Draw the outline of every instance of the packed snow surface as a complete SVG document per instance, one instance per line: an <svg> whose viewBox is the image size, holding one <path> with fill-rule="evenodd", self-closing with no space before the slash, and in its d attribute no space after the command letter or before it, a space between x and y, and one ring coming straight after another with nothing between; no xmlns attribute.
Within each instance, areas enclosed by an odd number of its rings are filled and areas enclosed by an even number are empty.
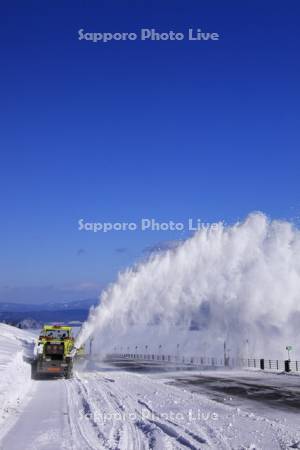
<svg viewBox="0 0 300 450"><path fill-rule="evenodd" d="M105 370L106 371L77 373L76 378L70 381L60 380L43 380L34 383L34 389L30 399L20 413L16 423L1 441L4 450L19 450L21 442L23 450L49 450L54 448L83 450L94 449L119 449L123 450L156 449L161 450L170 449L256 449L267 450L286 449L296 445L300 438L300 430L288 424L279 413L277 420L271 420L259 414L215 402L205 397L180 388L168 385L162 380L148 376L121 371Z"/></svg>
<svg viewBox="0 0 300 450"><path fill-rule="evenodd" d="M139 373L110 366L98 362L87 361L77 367L74 378L70 380L54 379L31 380L28 356L32 350L33 335L1 324L0 353L1 375L1 405L0 450L51 450L55 449L70 450L117 449L126 450L155 449L159 450L174 449L216 449L248 449L275 450L279 449L300 448L300 424L296 421L298 409L291 415L279 410L271 416L254 404L246 407L214 401L204 387L197 393L191 383L185 386L180 379L191 380L206 377L205 372L180 372L167 374L163 372L151 372ZM249 382L262 383L260 375L233 371L220 373L220 380L226 383L235 378L238 385L244 377ZM264 374L263 384L273 386L282 384L283 388L294 383L296 391L300 377L287 377ZM216 377L217 372L208 372L208 376Z"/></svg>

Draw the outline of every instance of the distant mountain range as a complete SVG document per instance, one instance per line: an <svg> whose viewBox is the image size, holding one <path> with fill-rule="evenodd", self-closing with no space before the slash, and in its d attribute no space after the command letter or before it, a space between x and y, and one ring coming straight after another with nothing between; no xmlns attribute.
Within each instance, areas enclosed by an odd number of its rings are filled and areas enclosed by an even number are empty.
<svg viewBox="0 0 300 450"><path fill-rule="evenodd" d="M82 322L86 320L90 307L99 304L99 299L85 299L81 300L68 302L52 302L36 304L6 303L0 303L0 322L4 322L12 324L16 324L25 320L32 320L42 324L48 322L64 322L77 321Z"/></svg>

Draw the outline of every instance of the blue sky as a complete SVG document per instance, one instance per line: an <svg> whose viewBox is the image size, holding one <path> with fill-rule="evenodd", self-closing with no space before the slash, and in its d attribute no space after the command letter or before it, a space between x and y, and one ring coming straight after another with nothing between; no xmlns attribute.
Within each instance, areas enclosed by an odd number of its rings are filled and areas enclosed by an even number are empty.
<svg viewBox="0 0 300 450"><path fill-rule="evenodd" d="M1 151L0 171L1 209L0 237L1 241L0 301L39 301L83 298L95 295L125 267L143 256L146 249L160 242L187 237L188 232L132 232L94 233L78 231L78 220L97 222L130 222L152 217L159 221L186 221L190 217L208 222L221 220L231 222L244 217L253 210L262 210L271 217L297 219L300 212L299 185L300 158L299 145L299 20L300 6L294 1L136 1L44 1L12 1L1 7ZM80 28L93 32L137 32L143 28L187 33L188 28L220 33L218 42L165 41L92 43L77 40Z"/></svg>

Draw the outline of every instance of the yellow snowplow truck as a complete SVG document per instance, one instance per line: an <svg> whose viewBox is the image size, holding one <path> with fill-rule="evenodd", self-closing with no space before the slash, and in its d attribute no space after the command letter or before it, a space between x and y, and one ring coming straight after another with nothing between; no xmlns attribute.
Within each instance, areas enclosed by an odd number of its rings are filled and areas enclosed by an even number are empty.
<svg viewBox="0 0 300 450"><path fill-rule="evenodd" d="M38 378L43 375L63 376L66 378L71 378L73 374L73 362L76 351L74 344L74 339L72 333L72 329L70 326L54 325L44 325L37 342L37 351L36 358L32 365L32 378Z"/></svg>

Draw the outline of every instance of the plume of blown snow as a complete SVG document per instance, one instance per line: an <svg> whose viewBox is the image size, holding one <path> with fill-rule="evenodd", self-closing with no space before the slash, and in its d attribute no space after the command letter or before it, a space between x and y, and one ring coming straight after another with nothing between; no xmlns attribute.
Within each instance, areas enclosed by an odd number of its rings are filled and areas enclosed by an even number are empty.
<svg viewBox="0 0 300 450"><path fill-rule="evenodd" d="M117 281L106 289L101 296L99 305L92 310L77 339L77 345L82 345L92 334L98 351L106 352L116 348L126 350L136 348L154 351L159 348L173 353L177 350L198 354L221 353L225 340L232 353L248 356L282 357L286 345L300 346L300 231L287 221L271 221L263 213L252 213L242 222L229 226L220 223L218 227L203 229L187 240L172 248L151 254L148 260L131 267L119 274Z"/></svg>

